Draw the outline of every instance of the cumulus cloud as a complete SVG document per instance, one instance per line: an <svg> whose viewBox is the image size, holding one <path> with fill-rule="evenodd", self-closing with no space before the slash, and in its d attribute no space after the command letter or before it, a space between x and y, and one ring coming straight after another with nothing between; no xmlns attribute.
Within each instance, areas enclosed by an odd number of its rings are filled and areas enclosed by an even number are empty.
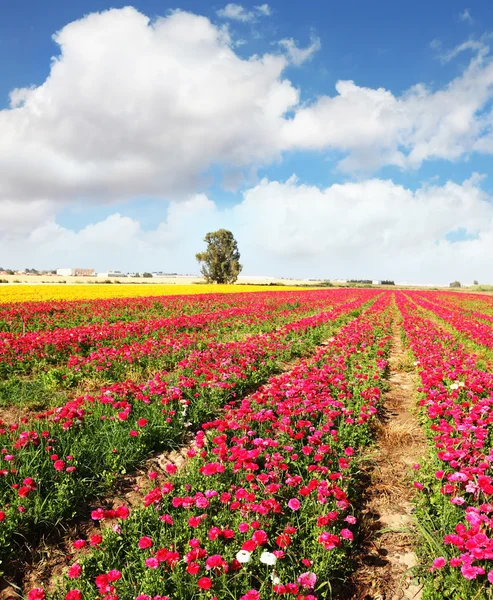
<svg viewBox="0 0 493 600"><path fill-rule="evenodd" d="M254 7L254 10L247 10L241 5L234 3L229 3L223 8L218 10L216 14L223 19L243 22L243 23L256 21L259 16L271 16L271 11L269 4L264 4Z"/></svg>
<svg viewBox="0 0 493 600"><path fill-rule="evenodd" d="M339 165L342 170L351 171L360 169L374 171L385 165L395 165L402 168L418 168L425 160L436 159L456 160L474 150L489 152L490 144L489 137L493 121L490 114L484 112L493 95L493 64L481 43L481 50L473 59L465 71L443 88L433 91L422 84L417 84L400 96L396 96L390 91L383 88L376 89L358 86L354 81L339 81L336 85L337 96L321 96L317 100L297 109L293 118L285 122L283 128L283 145L292 147L319 150L330 148L345 152L346 156Z"/></svg>
<svg viewBox="0 0 493 600"><path fill-rule="evenodd" d="M0 111L0 202L105 202L138 197L179 198L204 189L208 171L217 167L241 181L241 174L280 159L284 151L335 150L344 156L338 166L345 171L376 171L385 164L414 169L429 159L457 160L471 152L493 153L493 119L489 110L493 93L493 66L485 39L466 42L449 53L450 58L467 49L477 51L466 70L447 85L434 91L419 83L398 97L388 89L363 87L352 81L337 81L335 95L324 95L300 105L300 91L283 75L288 64L303 64L321 45L315 36L308 47L302 48L292 39L280 40L280 52L241 58L226 29L201 16L179 11L153 21L132 7L91 14L67 25L54 36L61 53L53 60L49 75L42 85L11 90L11 107ZM271 11L265 3L251 10L266 15Z"/></svg>
<svg viewBox="0 0 493 600"><path fill-rule="evenodd" d="M170 271L197 272L194 254L203 247L202 239L206 232L221 227L231 228L238 239L246 274L325 277L353 277L390 278L421 283L447 283L456 279L467 281L474 279L489 281L493 251L493 201L481 188L481 177L475 176L459 184L448 182L443 185L424 185L414 191L389 181L375 178L323 188L304 184L294 176L285 181L264 180L244 193L241 204L223 210L204 194L193 195L182 202L171 203L159 224L151 231L144 230L139 221L120 214L114 214L77 232L59 226L52 217L28 233L20 232L15 239L2 239L3 261L20 266L32 263L35 255L37 267L58 265L62 259L65 264L87 265L103 270L110 268L125 268L138 270L161 269ZM463 231L462 241L451 242L450 233Z"/></svg>
<svg viewBox="0 0 493 600"><path fill-rule="evenodd" d="M60 47L60 56L53 61L49 77L38 87L13 90L10 109L0 111L0 198L15 198L22 202L45 196L62 202L84 198L108 199L141 196L162 196L189 193L198 187L203 173L213 164L226 164L237 169L252 164L260 165L280 157L279 133L284 113L298 103L298 92L291 83L280 76L288 61L281 55L256 56L245 61L236 55L226 30L215 26L206 18L179 11L153 22L131 7L89 15L66 26L53 37Z"/></svg>
<svg viewBox="0 0 493 600"><path fill-rule="evenodd" d="M316 52L320 50L321 46L320 39L312 34L310 41L311 41L310 45L305 48L300 48L297 44L295 40L291 38L287 39L283 39L278 42L279 46L284 50L292 64L298 66L311 59Z"/></svg>

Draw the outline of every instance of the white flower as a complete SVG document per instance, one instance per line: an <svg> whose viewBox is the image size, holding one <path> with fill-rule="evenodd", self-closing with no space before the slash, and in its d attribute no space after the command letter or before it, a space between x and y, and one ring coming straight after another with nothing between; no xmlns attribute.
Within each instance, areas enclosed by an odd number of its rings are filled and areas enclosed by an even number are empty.
<svg viewBox="0 0 493 600"><path fill-rule="evenodd" d="M454 383L450 385L450 389L453 390L457 390L459 388L459 384L455 383Z"/></svg>
<svg viewBox="0 0 493 600"><path fill-rule="evenodd" d="M236 555L236 559L241 563L248 563L250 560L251 556L251 552L244 550L240 550Z"/></svg>
<svg viewBox="0 0 493 600"><path fill-rule="evenodd" d="M260 562L267 565L273 566L275 565L277 561L277 557L272 553L267 551L263 551L260 557Z"/></svg>
<svg viewBox="0 0 493 600"><path fill-rule="evenodd" d="M466 384L462 381L457 384L461 387L464 387L465 385Z"/></svg>
<svg viewBox="0 0 493 600"><path fill-rule="evenodd" d="M272 581L273 585L279 585L280 583L280 579L277 575L275 571L273 571L270 576Z"/></svg>

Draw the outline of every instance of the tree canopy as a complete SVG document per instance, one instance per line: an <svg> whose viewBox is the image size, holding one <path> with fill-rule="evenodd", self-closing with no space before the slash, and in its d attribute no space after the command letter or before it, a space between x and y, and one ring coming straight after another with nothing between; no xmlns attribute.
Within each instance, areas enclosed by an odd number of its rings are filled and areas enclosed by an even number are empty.
<svg viewBox="0 0 493 600"><path fill-rule="evenodd" d="M230 230L220 229L216 231L207 233L204 240L207 244L206 250L196 254L196 259L201 265L201 272L208 283L229 284L234 283L242 269L242 265L239 263L240 255L238 248L237 242Z"/></svg>

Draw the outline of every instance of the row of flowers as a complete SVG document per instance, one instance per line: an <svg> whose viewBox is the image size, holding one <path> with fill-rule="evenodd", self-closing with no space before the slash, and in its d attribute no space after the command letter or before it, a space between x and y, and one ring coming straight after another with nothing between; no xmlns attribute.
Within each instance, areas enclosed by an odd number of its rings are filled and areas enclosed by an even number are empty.
<svg viewBox="0 0 493 600"><path fill-rule="evenodd" d="M109 506L93 511L92 517L101 527L101 532L73 542L75 557L55 597L70 600L99 597L108 600L155 600L203 598L254 600L282 597L310 600L326 596L347 571L357 517L353 514L358 478L358 457L361 448L371 440L371 421L377 411L385 379L390 338L390 295L383 295L360 316L342 327L332 341L312 358L300 361L292 371L273 378L255 393L227 406L220 416L202 424L183 470L169 464L165 473L148 472L149 488L143 493L142 507ZM29 593L29 600L44 600L45 592L38 587Z"/></svg>
<svg viewBox="0 0 493 600"><path fill-rule="evenodd" d="M204 348L215 340L230 340L273 329L288 321L321 311L342 303L355 296L354 292L343 290L291 295L293 302L285 303L285 293L275 297L256 294L242 294L243 298L251 298L237 306L224 306L224 300L218 299L218 307L210 306L208 311L158 319L75 327L18 336L13 340L0 340L0 377L4 379L0 386L0 399L22 405L26 398L32 402L32 389L36 390L38 407L52 403L52 396L55 391L61 396L67 396L67 391L77 386L83 389L88 377L91 386L128 379L142 380L150 377L152 373L171 369L193 349Z"/></svg>
<svg viewBox="0 0 493 600"><path fill-rule="evenodd" d="M150 319L212 311L233 306L244 306L250 302L276 303L281 299L287 303L296 302L301 295L312 295L313 299L331 290L270 291L243 293L204 293L188 295L151 295L147 297L119 297L93 300L86 300L31 302L19 302L8 304L0 304L0 338L5 332L21 334L31 331L45 331L62 328L101 323L110 323L132 321L146 318Z"/></svg>
<svg viewBox="0 0 493 600"><path fill-rule="evenodd" d="M493 476L492 472L493 374L477 367L477 357L465 351L456 338L429 319L416 305L427 306L413 294L414 303L402 293L397 293L397 302L403 317L403 325L421 382L419 403L430 442L430 458L421 466L415 486L419 491L417 514L424 540L423 548L432 562L431 574L425 586L425 598L490 598L492 591L489 587L493 580Z"/></svg>
<svg viewBox="0 0 493 600"><path fill-rule="evenodd" d="M254 335L244 340L233 342L213 342L203 350L192 351L172 373L163 372L147 383L140 385L127 381L103 388L100 394L80 397L56 409L51 409L28 422L0 429L0 555L5 558L11 550L15 534L23 535L29 531L74 516L83 500L106 489L119 473L123 473L155 450L174 447L184 441L189 430L196 428L208 415L215 415L218 408L248 388L257 385L278 369L280 363L307 352L338 326L360 311L365 304L375 299L377 294L372 291L361 291L356 294L357 298L326 312L285 323L272 332Z"/></svg>
<svg viewBox="0 0 493 600"><path fill-rule="evenodd" d="M235 319L256 317L263 320L285 307L286 303L282 296L273 299L255 295L255 302L250 295L243 295L243 301L236 304L226 304L220 299L216 306L209 304L208 310L193 311L189 314L182 312L163 318L150 318L150 314L141 314L136 320L87 324L74 327L58 327L53 330L42 331L36 330L22 334L4 333L0 335L0 362L8 363L11 369L19 368L19 364L43 359L52 364L58 364L62 361L81 359L102 348L115 348L125 343L130 343L150 337L156 339L185 331L193 331L202 329L228 319L233 323ZM319 307L326 307L333 297L335 304L347 297L348 291L329 292L304 295L299 293L296 303L306 310L312 305L314 311Z"/></svg>
<svg viewBox="0 0 493 600"><path fill-rule="evenodd" d="M122 285L100 285L88 284L76 285L44 284L16 285L0 286L0 304L17 305L24 303L57 302L80 302L112 300L118 298L125 299L130 298L171 297L175 296L186 297L202 296L206 294L231 294L264 292L269 289L266 285L238 284L233 286L228 284L170 284L143 282L135 284L126 283ZM285 291L299 291L299 286L283 285L281 289Z"/></svg>
<svg viewBox="0 0 493 600"><path fill-rule="evenodd" d="M408 295L417 305L429 311L440 318L453 327L459 332L477 344L493 349L493 328L489 322L483 322L488 320L488 315L474 311L471 313L466 313L459 307L456 308L447 303L443 302L440 296L430 293L426 294L422 292L418 293L409 291Z"/></svg>

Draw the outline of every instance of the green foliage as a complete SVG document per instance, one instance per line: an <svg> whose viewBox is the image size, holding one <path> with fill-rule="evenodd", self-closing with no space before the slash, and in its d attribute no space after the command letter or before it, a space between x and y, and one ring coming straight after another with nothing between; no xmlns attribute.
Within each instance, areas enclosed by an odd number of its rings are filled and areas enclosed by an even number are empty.
<svg viewBox="0 0 493 600"><path fill-rule="evenodd" d="M457 280L450 283L449 287L454 288L459 288L461 287L461 283Z"/></svg>
<svg viewBox="0 0 493 600"><path fill-rule="evenodd" d="M234 283L242 269L242 265L239 263L240 255L236 241L231 231L222 229L216 231L207 233L204 239L207 244L207 249L203 252L197 253L196 258L201 264L201 272L208 283L229 284Z"/></svg>

